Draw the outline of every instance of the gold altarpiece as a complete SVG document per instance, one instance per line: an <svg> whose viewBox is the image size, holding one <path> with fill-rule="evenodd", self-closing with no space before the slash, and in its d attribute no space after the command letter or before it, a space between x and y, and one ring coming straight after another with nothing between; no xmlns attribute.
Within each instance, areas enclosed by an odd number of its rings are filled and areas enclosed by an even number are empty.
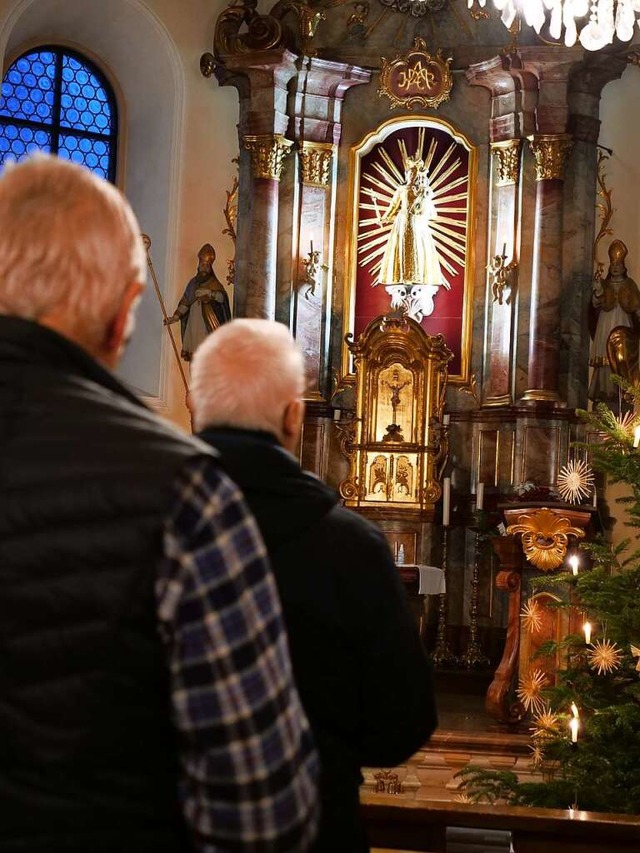
<svg viewBox="0 0 640 853"><path fill-rule="evenodd" d="M347 335L347 345L353 358L356 378L356 410L350 433L342 444L350 464L348 476L340 485L340 493L348 507L378 509L377 515L409 511L419 514L424 521L433 519L434 508L441 495L440 477L447 451L442 419L449 361L454 357L441 335L429 336L413 319L390 316L374 319L356 341Z"/></svg>

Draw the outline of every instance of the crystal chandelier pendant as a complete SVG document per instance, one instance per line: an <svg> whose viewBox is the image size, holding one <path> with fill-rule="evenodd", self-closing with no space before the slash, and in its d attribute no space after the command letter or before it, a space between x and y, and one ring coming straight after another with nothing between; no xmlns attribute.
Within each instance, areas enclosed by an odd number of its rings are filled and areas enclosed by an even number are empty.
<svg viewBox="0 0 640 853"><path fill-rule="evenodd" d="M633 37L636 24L640 27L640 0L590 0L547 0L493 0L494 7L501 13L501 19L506 28L511 28L518 15L538 33L547 23L549 36L555 41L560 42L564 36L564 44L570 48L578 41L586 50L597 51L612 43L615 37L624 42L630 41ZM579 29L581 22L588 14L590 19ZM484 6L487 0L478 0L480 6ZM469 7L473 6L476 0L468 0Z"/></svg>

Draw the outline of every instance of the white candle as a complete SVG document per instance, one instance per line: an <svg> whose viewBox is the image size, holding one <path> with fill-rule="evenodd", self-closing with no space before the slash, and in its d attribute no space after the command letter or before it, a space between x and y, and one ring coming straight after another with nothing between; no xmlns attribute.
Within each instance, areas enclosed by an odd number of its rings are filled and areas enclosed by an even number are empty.
<svg viewBox="0 0 640 853"><path fill-rule="evenodd" d="M450 414L446 413L448 414L444 414L442 420L443 426L449 426L450 422Z"/></svg>
<svg viewBox="0 0 640 853"><path fill-rule="evenodd" d="M593 508L597 508L597 491L595 487L594 486L594 490L592 500L592 504Z"/></svg>
<svg viewBox="0 0 640 853"><path fill-rule="evenodd" d="M640 425L639 425L635 427L634 432L634 438L633 447L636 448L640 445Z"/></svg>
<svg viewBox="0 0 640 853"><path fill-rule="evenodd" d="M484 483L480 482L477 486L476 505L476 510L483 510L484 494Z"/></svg>
<svg viewBox="0 0 640 853"><path fill-rule="evenodd" d="M451 478L449 477L445 477L443 483L443 520L442 522L445 527L450 525L450 500Z"/></svg>
<svg viewBox="0 0 640 853"><path fill-rule="evenodd" d="M571 743L577 743L578 738L579 720L577 717L573 717L569 722L569 726L571 733Z"/></svg>
<svg viewBox="0 0 640 853"><path fill-rule="evenodd" d="M583 625L583 629L585 637L585 642L587 645L591 643L592 626L590 622L586 621Z"/></svg>
<svg viewBox="0 0 640 853"><path fill-rule="evenodd" d="M578 576L579 566L579 560L578 555L574 554L569 557L568 561L574 576Z"/></svg>
<svg viewBox="0 0 640 853"><path fill-rule="evenodd" d="M508 243L504 242L503 247L502 257L506 259L506 252L507 244Z"/></svg>

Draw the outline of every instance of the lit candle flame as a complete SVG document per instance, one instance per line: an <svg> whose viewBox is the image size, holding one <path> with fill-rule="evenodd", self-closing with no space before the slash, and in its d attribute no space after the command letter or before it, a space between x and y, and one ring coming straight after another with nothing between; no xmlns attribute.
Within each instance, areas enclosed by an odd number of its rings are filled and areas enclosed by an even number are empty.
<svg viewBox="0 0 640 853"><path fill-rule="evenodd" d="M578 575L579 567L579 558L575 553L568 558L568 562L571 568L573 575L576 576Z"/></svg>
<svg viewBox="0 0 640 853"><path fill-rule="evenodd" d="M640 425L639 425L635 427L634 432L634 436L633 447L637 449L640 444Z"/></svg>
<svg viewBox="0 0 640 853"><path fill-rule="evenodd" d="M579 719L579 710L575 702L571 702L571 711L574 719Z"/></svg>
<svg viewBox="0 0 640 853"><path fill-rule="evenodd" d="M569 722L569 726L571 733L571 743L577 743L578 738L579 720L577 717L573 717Z"/></svg>
<svg viewBox="0 0 640 853"><path fill-rule="evenodd" d="M585 621L583 625L583 629L585 637L585 644L591 644L592 625L589 621Z"/></svg>

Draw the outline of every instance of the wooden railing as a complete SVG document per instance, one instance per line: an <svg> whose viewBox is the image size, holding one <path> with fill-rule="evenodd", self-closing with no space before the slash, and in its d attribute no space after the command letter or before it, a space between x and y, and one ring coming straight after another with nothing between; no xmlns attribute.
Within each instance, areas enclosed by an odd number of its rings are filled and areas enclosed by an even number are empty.
<svg viewBox="0 0 640 853"><path fill-rule="evenodd" d="M510 830L515 853L630 853L640 853L640 816L634 816L566 810L541 809L529 807L495 806L440 802L409 801L388 795L367 794L363 798L362 808L371 846L390 850L444 852L446 848L446 827Z"/></svg>

